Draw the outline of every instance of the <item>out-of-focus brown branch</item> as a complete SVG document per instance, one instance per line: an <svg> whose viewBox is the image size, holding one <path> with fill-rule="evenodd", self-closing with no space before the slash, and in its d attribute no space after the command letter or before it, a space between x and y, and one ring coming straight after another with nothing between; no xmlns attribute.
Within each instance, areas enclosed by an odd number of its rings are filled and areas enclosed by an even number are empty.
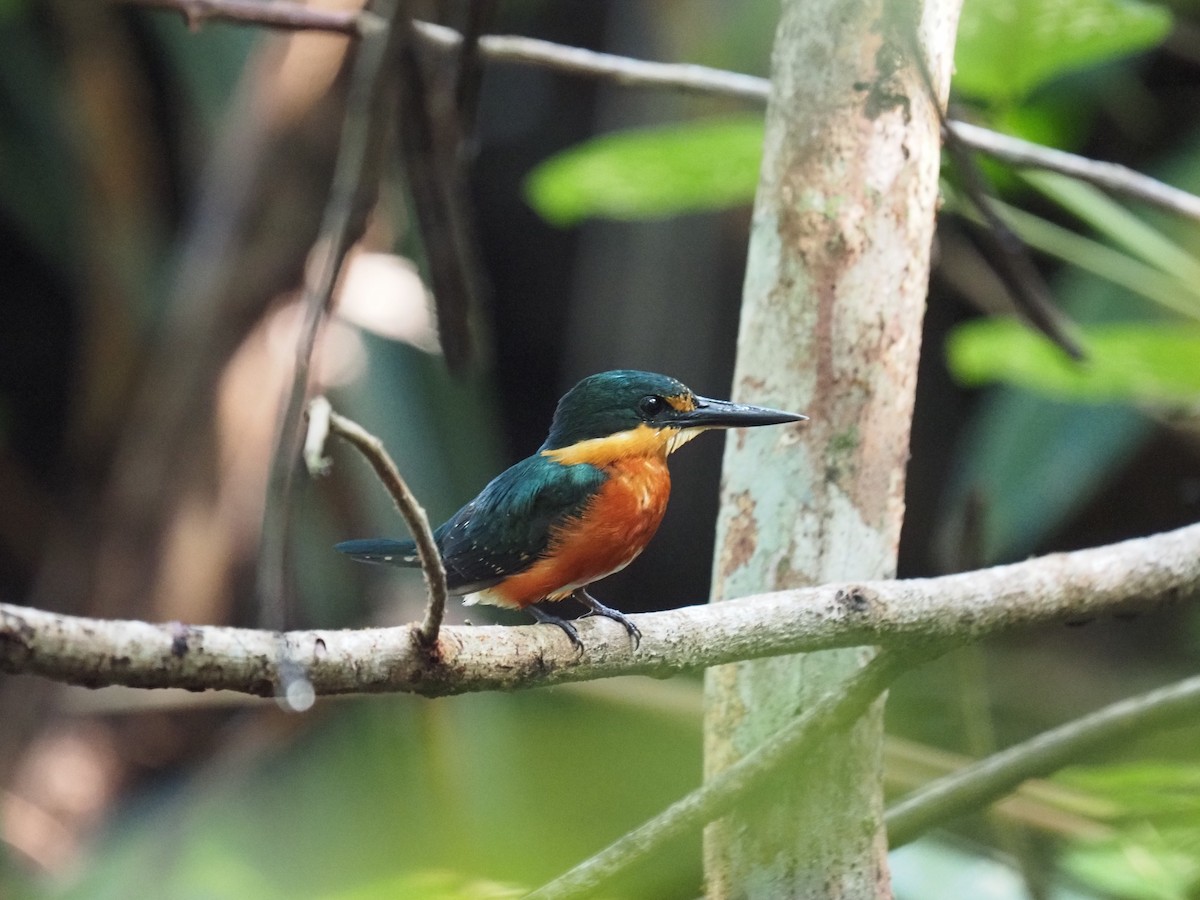
<svg viewBox="0 0 1200 900"><path fill-rule="evenodd" d="M480 45L480 41L494 20L498 9L498 0L469 0L459 51L455 87L455 106L458 114L460 162L466 155L464 149L472 140L484 69Z"/></svg>
<svg viewBox="0 0 1200 900"><path fill-rule="evenodd" d="M387 62L400 30L408 27L406 5L398 0L382 4L386 30L358 41L330 191L307 268L303 294L304 319L297 342L292 383L281 411L264 518L258 569L258 585L264 608L275 613L275 625L281 628L288 512L312 357L318 331L330 305L334 288L350 246L362 231L378 178L380 149L385 121L380 104Z"/></svg>
<svg viewBox="0 0 1200 900"><path fill-rule="evenodd" d="M446 572L427 515L406 483L378 437L369 433L356 423L333 412L324 397L317 397L309 405L309 429L304 453L311 473L320 474L328 466L322 451L327 433L333 433L346 440L365 457L391 496L415 540L429 596L424 618L416 633L419 641L428 648L436 644L444 613L447 597Z"/></svg>
<svg viewBox="0 0 1200 900"><path fill-rule="evenodd" d="M291 31L321 31L361 37L380 31L384 25L383 19L370 11L348 11L315 9L298 2L264 2L260 0L120 0L123 4L177 11L184 17L190 29L197 30L209 21L224 21L262 26Z"/></svg>

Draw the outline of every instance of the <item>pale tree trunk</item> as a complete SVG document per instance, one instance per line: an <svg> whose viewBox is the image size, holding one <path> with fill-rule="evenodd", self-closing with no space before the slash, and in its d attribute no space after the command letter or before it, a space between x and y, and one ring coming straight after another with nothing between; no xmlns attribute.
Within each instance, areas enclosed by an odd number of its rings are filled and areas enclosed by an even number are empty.
<svg viewBox="0 0 1200 900"><path fill-rule="evenodd" d="M764 157L750 244L734 388L735 398L808 413L808 425L737 432L727 441L713 596L717 599L835 580L892 577L902 520L905 471L937 193L940 147L938 120L913 53L917 33L943 99L948 82L959 0L928 0L923 9L897 0L785 0L775 45ZM763 800L710 826L704 838L709 897L889 897L880 779L882 703L846 733L800 764L809 777L780 781ZM710 670L707 677L706 776L722 771L862 665L869 651L849 650L753 661Z"/></svg>

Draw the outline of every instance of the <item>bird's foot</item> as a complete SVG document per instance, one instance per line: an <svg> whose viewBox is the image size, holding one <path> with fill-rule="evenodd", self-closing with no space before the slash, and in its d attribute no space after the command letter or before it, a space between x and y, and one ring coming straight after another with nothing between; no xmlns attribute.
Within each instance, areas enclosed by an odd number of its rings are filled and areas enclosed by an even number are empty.
<svg viewBox="0 0 1200 900"><path fill-rule="evenodd" d="M619 623L624 627L631 638L635 649L639 646L642 635L637 626L623 613L605 605L589 594L586 589L580 588L574 592L573 596L580 602L587 606L590 611L587 615L597 615L609 618Z"/></svg>
<svg viewBox="0 0 1200 900"><path fill-rule="evenodd" d="M556 625L564 631L574 647L580 653L584 651L584 646L574 625L569 621L546 612L534 605L525 607L539 623Z"/></svg>

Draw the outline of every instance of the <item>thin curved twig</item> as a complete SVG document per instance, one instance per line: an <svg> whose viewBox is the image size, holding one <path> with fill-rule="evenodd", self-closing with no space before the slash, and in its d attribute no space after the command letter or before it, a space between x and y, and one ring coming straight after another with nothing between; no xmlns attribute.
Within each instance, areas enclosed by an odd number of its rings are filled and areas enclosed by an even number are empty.
<svg viewBox="0 0 1200 900"><path fill-rule="evenodd" d="M405 481L379 438L371 434L356 423L332 411L326 399L320 396L310 403L310 423L317 428L327 427L328 431L346 440L365 457L392 498L415 541L428 593L428 599L423 620L415 632L417 640L425 647L434 647L444 615L448 594L445 568L426 513ZM325 464L318 448L318 439L313 437L310 428L310 440L305 444L310 470L316 465L318 472Z"/></svg>

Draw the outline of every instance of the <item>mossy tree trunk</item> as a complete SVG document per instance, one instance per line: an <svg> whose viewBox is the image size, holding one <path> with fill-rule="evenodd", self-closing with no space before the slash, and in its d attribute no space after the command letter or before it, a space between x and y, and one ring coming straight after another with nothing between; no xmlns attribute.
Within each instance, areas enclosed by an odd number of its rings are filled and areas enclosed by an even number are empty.
<svg viewBox="0 0 1200 900"><path fill-rule="evenodd" d="M727 441L713 599L837 580L892 577L902 521L905 471L936 205L940 150L938 119L913 50L919 40L944 99L959 5L958 0L928 0L924 7L896 0L785 0L775 46L764 158L754 215L741 319L734 397L805 412L813 420L803 426L735 432ZM711 825L704 839L709 897L890 897L881 814L882 703L846 734L836 736L792 778L782 780L765 800ZM719 773L863 664L871 651L862 649L754 661L710 670L707 677L706 774Z"/></svg>

